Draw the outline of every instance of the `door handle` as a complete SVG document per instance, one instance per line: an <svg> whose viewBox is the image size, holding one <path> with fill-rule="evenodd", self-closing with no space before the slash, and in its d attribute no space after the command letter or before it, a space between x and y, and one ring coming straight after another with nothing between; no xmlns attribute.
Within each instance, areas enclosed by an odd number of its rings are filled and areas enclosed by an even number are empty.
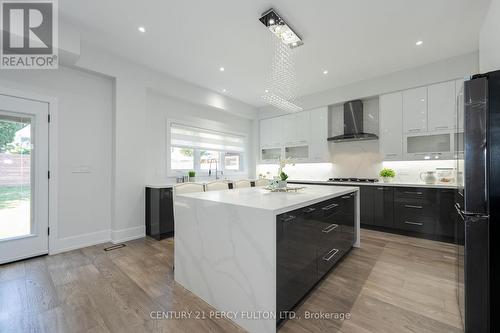
<svg viewBox="0 0 500 333"><path fill-rule="evenodd" d="M405 224L414 225L423 226L423 223L419 222L404 221L406 222L404 222Z"/></svg>
<svg viewBox="0 0 500 333"><path fill-rule="evenodd" d="M339 250L334 248L328 252L322 259L327 262L331 260L339 251Z"/></svg>
<svg viewBox="0 0 500 333"><path fill-rule="evenodd" d="M458 204L459 203L455 203L455 209L460 217L465 220L464 215Z"/></svg>
<svg viewBox="0 0 500 333"><path fill-rule="evenodd" d="M329 205L328 205L324 207L322 207L322 210L327 211L332 209L338 207L338 204L331 204Z"/></svg>
<svg viewBox="0 0 500 333"><path fill-rule="evenodd" d="M421 209L423 208L422 206L412 205L404 205L404 207L409 208Z"/></svg>
<svg viewBox="0 0 500 333"><path fill-rule="evenodd" d="M338 225L336 224L332 224L323 229L322 230L323 233L329 233L338 227Z"/></svg>

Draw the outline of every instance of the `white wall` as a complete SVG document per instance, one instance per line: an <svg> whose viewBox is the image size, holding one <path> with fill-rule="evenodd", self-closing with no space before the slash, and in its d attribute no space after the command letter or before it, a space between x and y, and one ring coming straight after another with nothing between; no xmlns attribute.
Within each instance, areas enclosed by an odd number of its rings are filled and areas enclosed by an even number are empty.
<svg viewBox="0 0 500 333"><path fill-rule="evenodd" d="M255 156L252 142L256 139L253 132L253 121L249 119L236 116L214 110L210 107L193 104L182 100L167 96L154 91L148 91L147 96L147 122L146 127L148 128L146 149L147 153L146 179L147 183L163 183L167 181L175 181L175 177L167 175L167 120L175 121L194 126L222 132L227 132L240 134L246 136L246 151L245 162L246 172L234 177L241 178L254 177L255 169ZM198 174L197 178L207 177L207 174ZM232 176L227 174L228 179Z"/></svg>
<svg viewBox="0 0 500 333"><path fill-rule="evenodd" d="M302 97L298 100L297 104L301 106L306 110L328 105L336 104L355 99L377 96L386 93L455 79L462 78L467 75L476 74L479 69L479 56L478 51L413 68L396 72L370 79L339 87L322 92ZM284 113L271 106L260 108L259 118L267 118Z"/></svg>
<svg viewBox="0 0 500 333"><path fill-rule="evenodd" d="M54 97L58 99L57 125L58 135L58 158L57 173L52 176L57 178L58 190L58 198L57 226L51 225L55 239L53 251L57 252L108 240L111 224L111 203L112 189L111 185L112 155L112 106L113 82L110 78L63 67L58 70L10 70L2 71L0 86L21 91ZM80 166L90 166L90 173L73 173Z"/></svg>
<svg viewBox="0 0 500 333"><path fill-rule="evenodd" d="M113 185L111 239L115 243L145 236L144 188L148 178L147 154L148 136L150 130L147 125L147 91L151 90L177 99L187 101L191 104L205 107L207 113L238 116L243 118L252 119L257 118L258 112L256 108L217 93L165 75L122 59L119 55L104 52L87 43L82 42L80 59L74 64L80 68L105 74L115 79L114 103L115 103L113 136L114 144Z"/></svg>
<svg viewBox="0 0 500 333"><path fill-rule="evenodd" d="M480 70L482 73L495 70L500 70L500 0L492 0L480 32L479 40Z"/></svg>

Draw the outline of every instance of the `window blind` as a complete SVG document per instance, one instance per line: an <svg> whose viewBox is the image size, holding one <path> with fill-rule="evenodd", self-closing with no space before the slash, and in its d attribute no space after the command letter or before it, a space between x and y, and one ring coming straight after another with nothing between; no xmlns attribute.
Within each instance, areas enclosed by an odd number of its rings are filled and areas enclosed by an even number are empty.
<svg viewBox="0 0 500 333"><path fill-rule="evenodd" d="M171 146L190 148L221 151L236 152L243 152L245 147L244 137L233 134L213 131L204 129L175 123L171 123L170 129L171 141Z"/></svg>

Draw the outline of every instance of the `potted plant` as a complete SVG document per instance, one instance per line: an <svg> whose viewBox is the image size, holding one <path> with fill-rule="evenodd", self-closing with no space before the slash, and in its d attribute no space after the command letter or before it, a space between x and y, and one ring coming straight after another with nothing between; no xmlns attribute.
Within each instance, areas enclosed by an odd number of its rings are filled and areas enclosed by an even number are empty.
<svg viewBox="0 0 500 333"><path fill-rule="evenodd" d="M285 188L287 187L287 183L288 175L284 172L282 170L279 176L280 177L279 186L277 187L281 188Z"/></svg>
<svg viewBox="0 0 500 333"><path fill-rule="evenodd" d="M188 174L189 180L187 181L192 182L196 181L195 180L195 178L196 174L195 171L189 171Z"/></svg>
<svg viewBox="0 0 500 333"><path fill-rule="evenodd" d="M389 168L385 168L380 171L380 176L383 180L386 184L387 183L391 182L396 175L395 171L392 169Z"/></svg>

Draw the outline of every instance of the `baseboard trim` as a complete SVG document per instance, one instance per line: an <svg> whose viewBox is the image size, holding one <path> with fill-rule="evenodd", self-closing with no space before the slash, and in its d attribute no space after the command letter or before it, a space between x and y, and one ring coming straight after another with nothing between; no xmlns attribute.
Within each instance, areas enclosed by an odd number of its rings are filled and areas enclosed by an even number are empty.
<svg viewBox="0 0 500 333"><path fill-rule="evenodd" d="M99 244L105 243L110 241L110 230L104 230L96 232L81 235L62 238L56 239L55 243L55 248L49 250L49 254L51 255L69 251L78 249Z"/></svg>
<svg viewBox="0 0 500 333"><path fill-rule="evenodd" d="M130 228L123 229L117 230L112 230L111 233L111 242L114 244L120 243L136 239L145 237L145 227L144 225L142 226L138 226Z"/></svg>

